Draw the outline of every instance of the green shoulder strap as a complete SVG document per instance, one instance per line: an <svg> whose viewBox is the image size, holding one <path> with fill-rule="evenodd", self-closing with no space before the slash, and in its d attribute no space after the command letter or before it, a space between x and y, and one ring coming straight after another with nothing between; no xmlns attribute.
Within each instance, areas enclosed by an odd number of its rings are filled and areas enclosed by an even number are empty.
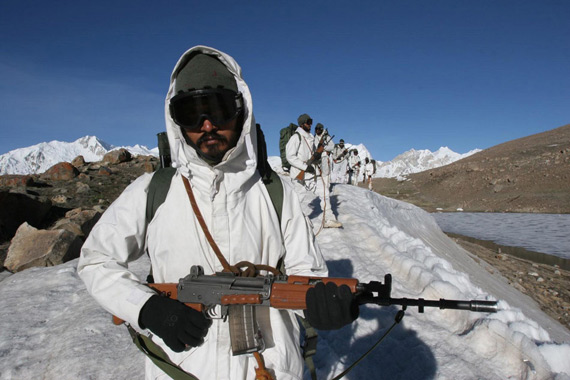
<svg viewBox="0 0 570 380"><path fill-rule="evenodd" d="M147 197L146 211L145 218L147 226L153 218L158 207L164 202L170 187L171 180L176 171L174 167L159 168L154 174L149 185Z"/></svg>
<svg viewBox="0 0 570 380"><path fill-rule="evenodd" d="M282 209L284 196L282 183L278 175L272 169L267 160L267 154L265 138L259 124L257 124L258 156L258 163L257 168L267 189L278 217L279 222L281 222ZM149 185L147 198L146 213L146 225L148 225L153 218L158 207L164 202L170 187L171 180L177 169L170 167L159 168L154 174Z"/></svg>
<svg viewBox="0 0 570 380"><path fill-rule="evenodd" d="M145 215L146 225L148 225L153 218L159 206L164 202L168 192L172 178L177 169L168 166L167 168L159 168L154 174L149 185L147 197L146 211ZM281 221L283 202L283 187L279 176L272 169L266 178L263 178L263 182L270 196L273 205L277 214L279 222Z"/></svg>

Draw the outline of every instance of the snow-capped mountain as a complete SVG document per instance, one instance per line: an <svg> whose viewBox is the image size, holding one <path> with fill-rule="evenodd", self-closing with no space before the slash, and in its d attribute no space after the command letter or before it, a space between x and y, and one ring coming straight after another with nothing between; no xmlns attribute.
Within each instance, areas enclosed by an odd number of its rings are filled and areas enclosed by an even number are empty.
<svg viewBox="0 0 570 380"><path fill-rule="evenodd" d="M94 136L85 136L73 142L65 142L57 141L45 142L28 147L16 149L0 156L0 175L9 174L32 174L41 173L45 171L55 164L64 161L69 162L81 154L87 162L91 162L100 161L107 152L122 147L116 147L101 140ZM136 145L133 147L123 147L135 155L158 155L156 148L152 150L140 145Z"/></svg>
<svg viewBox="0 0 570 380"><path fill-rule="evenodd" d="M9 174L31 174L42 173L55 164L64 161L69 162L81 154L87 162L100 161L107 152L114 149L125 148L134 155L151 155L158 156L158 148L150 149L141 145L118 147L107 143L94 136L85 136L73 142L50 141L28 147L16 149L0 156L0 175ZM377 171L374 177L395 177L400 178L406 175L446 165L480 151L479 148L463 154L456 153L445 146L434 152L427 150L418 150L412 149L399 155L392 160L386 162L376 161ZM374 159L364 144L357 145L346 143L346 149L358 149L358 154L363 162L365 158ZM270 164L280 173L280 157L269 157Z"/></svg>
<svg viewBox="0 0 570 380"><path fill-rule="evenodd" d="M409 174L415 173L447 165L481 151L481 149L475 149L463 154L454 152L447 147L442 147L434 152L427 150L418 150L412 149L397 156L391 161L377 163L377 171L374 177L392 177L401 178Z"/></svg>

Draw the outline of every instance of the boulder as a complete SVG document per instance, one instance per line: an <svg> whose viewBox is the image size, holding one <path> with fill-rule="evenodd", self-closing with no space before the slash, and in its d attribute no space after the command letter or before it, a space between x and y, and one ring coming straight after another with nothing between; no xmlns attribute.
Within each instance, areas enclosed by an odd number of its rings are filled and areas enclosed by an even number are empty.
<svg viewBox="0 0 570 380"><path fill-rule="evenodd" d="M143 162L143 169L146 173L150 173L154 172L157 168L158 167L158 163L150 161L147 161Z"/></svg>
<svg viewBox="0 0 570 380"><path fill-rule="evenodd" d="M98 175L104 176L108 176L112 174L113 174L112 170L109 168L105 166L101 166L97 172Z"/></svg>
<svg viewBox="0 0 570 380"><path fill-rule="evenodd" d="M79 175L78 169L70 163L66 162L60 162L62 163L55 164L40 176L43 180L62 181L69 180L73 179Z"/></svg>
<svg viewBox="0 0 570 380"><path fill-rule="evenodd" d="M39 230L31 226L27 223L23 223L18 229L10 245L4 265L9 270L13 272L18 272L33 267L39 267L55 266L79 257L82 241L77 235L65 229L49 230Z"/></svg>
<svg viewBox="0 0 570 380"><path fill-rule="evenodd" d="M77 182L76 185L76 193L80 194L85 193L89 193L91 189L89 185L85 183L81 182Z"/></svg>
<svg viewBox="0 0 570 380"><path fill-rule="evenodd" d="M71 164L77 168L79 168L85 165L86 163L84 157L81 155L78 156L72 160Z"/></svg>
<svg viewBox="0 0 570 380"><path fill-rule="evenodd" d="M33 185L34 183L33 177L30 175L2 175L0 178L0 186L5 187L15 187L22 186L24 187Z"/></svg>
<svg viewBox="0 0 570 380"><path fill-rule="evenodd" d="M83 238L87 237L93 227L98 221L102 214L101 212L91 209L86 209L79 208L68 211L65 215L65 217L57 221L53 228L54 229L66 229L74 233Z"/></svg>
<svg viewBox="0 0 570 380"><path fill-rule="evenodd" d="M104 155L103 159L102 161L106 163L112 164L116 164L124 162L127 162L132 160L132 156L130 152L123 148L122 148L115 150L111 151Z"/></svg>

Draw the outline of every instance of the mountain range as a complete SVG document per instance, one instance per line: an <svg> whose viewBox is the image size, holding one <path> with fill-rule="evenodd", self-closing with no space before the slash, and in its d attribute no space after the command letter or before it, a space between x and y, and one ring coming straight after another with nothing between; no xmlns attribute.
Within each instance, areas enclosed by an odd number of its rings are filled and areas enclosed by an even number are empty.
<svg viewBox="0 0 570 380"><path fill-rule="evenodd" d="M100 161L107 152L120 148L124 148L135 155L147 155L158 156L158 148L150 149L141 145L117 147L105 142L94 136L86 136L72 142L51 141L13 150L0 156L0 175L11 174L36 174L43 173L52 166L60 162L70 162L78 156L82 155L86 161L91 162ZM386 162L376 161L377 171L374 177L400 178L409 174L432 169L449 164L478 152L479 148L463 154L457 153L446 147L442 147L435 152L411 149ZM368 158L373 159L367 148L362 144L346 144L347 149L357 149L361 159ZM280 159L276 157L269 157L270 164L274 167L279 166Z"/></svg>

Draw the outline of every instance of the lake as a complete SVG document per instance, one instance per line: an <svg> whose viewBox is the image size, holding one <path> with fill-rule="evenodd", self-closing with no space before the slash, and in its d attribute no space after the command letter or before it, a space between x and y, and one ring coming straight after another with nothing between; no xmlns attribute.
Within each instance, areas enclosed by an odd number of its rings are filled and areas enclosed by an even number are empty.
<svg viewBox="0 0 570 380"><path fill-rule="evenodd" d="M556 256L566 259L570 259L570 214L542 214L520 213L467 213L459 212L455 213L431 213L443 231L472 237L478 239L492 241L500 245L522 247L529 250Z"/></svg>

